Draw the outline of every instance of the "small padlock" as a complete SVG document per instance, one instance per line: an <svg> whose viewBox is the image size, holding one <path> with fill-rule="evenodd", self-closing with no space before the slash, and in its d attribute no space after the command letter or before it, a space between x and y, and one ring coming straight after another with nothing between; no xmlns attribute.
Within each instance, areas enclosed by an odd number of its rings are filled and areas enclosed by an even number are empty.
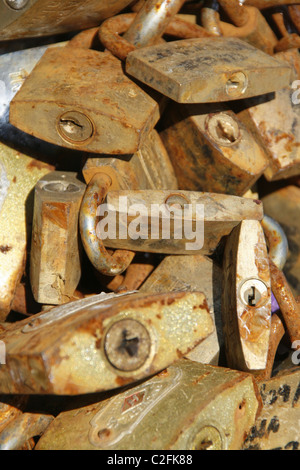
<svg viewBox="0 0 300 470"><path fill-rule="evenodd" d="M33 211L33 203L32 192L37 181L55 168L47 164L19 152L1 143L0 144L0 180L1 184L0 205L0 224L1 228L0 243L0 280L0 319L5 320L10 311L14 295L15 290L20 281L25 269L27 254L30 244L30 239L27 238L31 230L32 217Z"/></svg>
<svg viewBox="0 0 300 470"><path fill-rule="evenodd" d="M271 283L268 251L263 229L259 221L244 221L233 230L226 242L223 262L224 276L222 303L222 315L226 356L228 367L235 368L256 374L265 369L267 364L271 325Z"/></svg>
<svg viewBox="0 0 300 470"><path fill-rule="evenodd" d="M219 3L222 8L234 25L224 22L220 22L220 32L226 37L237 37L249 43L268 54L273 54L275 48L278 42L278 40L274 32L263 15L257 8L243 5L237 0L219 0Z"/></svg>
<svg viewBox="0 0 300 470"><path fill-rule="evenodd" d="M165 450L169 451L198 450L239 450L242 446L245 433L249 432L253 425L261 407L261 400L252 376L236 371L197 363L184 359L148 380L115 396L99 402L96 397L93 403L86 406L74 406L71 410L61 413L51 424L39 441L36 450L59 449L104 450L108 451L125 450ZM111 453L108 458L107 463L120 463L121 454ZM192 463L192 455L185 455L186 464ZM159 456L152 455L152 462L160 462Z"/></svg>
<svg viewBox="0 0 300 470"><path fill-rule="evenodd" d="M300 110L297 98L298 90L294 91L293 84L298 84L299 72L300 56L298 50L294 49L275 54L280 60L288 62L293 68L293 73L290 85L276 92L275 94L265 95L251 100L247 100L236 110L238 117L242 120L249 130L258 141L265 152L269 160L269 165L264 174L268 181L274 181L300 174L300 148L299 144L300 136L299 132L300 128Z"/></svg>
<svg viewBox="0 0 300 470"><path fill-rule="evenodd" d="M258 385L263 405L262 409L257 419L255 424L247 435L243 445L243 449L248 450L299 450L300 435L298 423L300 418L299 413L300 382L299 369L295 367L291 370L284 371L266 381L259 381ZM299 358L295 358L297 362Z"/></svg>
<svg viewBox="0 0 300 470"><path fill-rule="evenodd" d="M215 324L215 331L204 340L190 352L185 356L193 361L215 365L219 364L220 349L223 349L221 313L222 273L222 271L218 264L208 257L200 255L192 255L188 257L178 255L176 256L166 256L159 264L142 285L139 289L139 292L150 293L157 293L167 291L200 291L204 293L206 297L209 309Z"/></svg>
<svg viewBox="0 0 300 470"><path fill-rule="evenodd" d="M6 347L6 363L0 367L0 393L50 394L55 395L76 395L114 389L150 376L167 367L196 346L215 329L204 294L193 292L176 292L152 295L139 293L119 294L100 294L63 305L10 325L0 336Z"/></svg>
<svg viewBox="0 0 300 470"><path fill-rule="evenodd" d="M208 104L204 105L187 105L174 103L168 105L161 121L160 129L160 136L170 156L180 189L204 191L242 196L247 190L251 188L264 172L268 165L268 160L263 150L239 118L234 113L223 105Z"/></svg>
<svg viewBox="0 0 300 470"><path fill-rule="evenodd" d="M216 249L222 238L230 233L233 228L243 219L261 220L263 215L261 202L239 197L218 194L187 191L145 190L125 191L110 191L111 179L107 176L100 173L94 176L85 193L80 212L80 232L84 248L91 262L96 269L106 275L114 275L122 273L129 265L134 257L134 253L139 251L144 252L168 254L181 254L190 255L198 253L205 254L212 254ZM112 256L107 252L106 247L117 249Z"/></svg>
<svg viewBox="0 0 300 470"><path fill-rule="evenodd" d="M78 236L78 218L80 206L85 189L85 185L79 180L75 172L61 172L55 171L46 175L38 181L35 187L35 194L30 261L30 279L33 295L37 302L51 305L55 305L69 302L73 295L81 277L81 263L80 248Z"/></svg>
<svg viewBox="0 0 300 470"><path fill-rule="evenodd" d="M45 36L83 29L91 28L100 24L101 21L108 17L116 14L130 4L130 0L115 0L111 2L104 0L99 1L95 0L64 0L3 0L0 5L0 40L20 39L26 37Z"/></svg>

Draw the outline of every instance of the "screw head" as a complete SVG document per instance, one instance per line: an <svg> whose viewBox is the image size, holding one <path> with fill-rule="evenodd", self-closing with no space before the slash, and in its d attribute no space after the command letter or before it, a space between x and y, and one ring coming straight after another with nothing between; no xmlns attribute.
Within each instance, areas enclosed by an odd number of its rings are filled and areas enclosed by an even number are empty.
<svg viewBox="0 0 300 470"><path fill-rule="evenodd" d="M222 146L231 146L237 143L240 139L240 128L238 123L230 114L222 113L217 113L208 117L206 123L206 127L209 134L214 141L218 144Z"/></svg>
<svg viewBox="0 0 300 470"><path fill-rule="evenodd" d="M80 112L76 111L69 111L62 114L58 121L58 131L61 137L71 143L80 143L85 141L92 137L94 130L91 120L84 114Z"/></svg>
<svg viewBox="0 0 300 470"><path fill-rule="evenodd" d="M241 300L246 306L251 307L259 308L266 304L268 297L268 289L264 282L258 279L248 279L242 283L239 289L239 295Z"/></svg>
<svg viewBox="0 0 300 470"><path fill-rule="evenodd" d="M150 354L151 348L151 339L147 328L142 324L136 320L132 319L124 319L115 323L111 326L106 334L104 341L104 350L108 360L116 369L123 371L135 371L144 365Z"/></svg>
<svg viewBox="0 0 300 470"><path fill-rule="evenodd" d="M4 0L4 3L9 7L14 10L21 10L26 7L29 2L29 0Z"/></svg>

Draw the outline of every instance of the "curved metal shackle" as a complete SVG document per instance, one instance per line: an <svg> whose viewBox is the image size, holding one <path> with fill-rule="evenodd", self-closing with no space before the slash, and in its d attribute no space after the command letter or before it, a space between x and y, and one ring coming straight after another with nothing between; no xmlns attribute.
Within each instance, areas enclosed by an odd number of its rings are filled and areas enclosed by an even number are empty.
<svg viewBox="0 0 300 470"><path fill-rule="evenodd" d="M259 9L263 9L268 8L285 5L291 5L300 4L300 0L244 0L244 4L247 5L256 7Z"/></svg>
<svg viewBox="0 0 300 470"><path fill-rule="evenodd" d="M270 217L265 215L261 222L264 232L269 244L269 257L274 264L278 267L278 269L282 270L286 262L288 254L289 247L288 246L288 241L285 233L280 224Z"/></svg>
<svg viewBox="0 0 300 470"><path fill-rule="evenodd" d="M114 276L125 271L132 261L135 255L135 252L124 250L115 250L113 254L109 254L97 232L97 210L99 205L103 203L112 182L109 176L103 173L97 173L91 180L87 188L83 198L80 210L79 221L81 238L86 254L93 265L98 271L107 276Z"/></svg>

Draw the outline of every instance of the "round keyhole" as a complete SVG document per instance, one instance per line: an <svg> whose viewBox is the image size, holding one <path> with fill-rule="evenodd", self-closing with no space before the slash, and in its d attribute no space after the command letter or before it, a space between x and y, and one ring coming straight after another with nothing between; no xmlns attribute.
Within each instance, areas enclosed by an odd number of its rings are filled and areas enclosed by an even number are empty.
<svg viewBox="0 0 300 470"><path fill-rule="evenodd" d="M209 116L206 122L206 127L208 132L213 140L218 144L222 146L230 146L236 144L240 139L240 128L238 123L231 115L224 113L218 113L211 116Z"/></svg>
<svg viewBox="0 0 300 470"><path fill-rule="evenodd" d="M248 279L241 285L240 290L240 297L242 301L246 306L251 307L261 307L267 302L268 298L268 289L264 282L258 279Z"/></svg>
<svg viewBox="0 0 300 470"><path fill-rule="evenodd" d="M226 92L229 97L233 98L237 98L243 95L245 92L248 86L248 79L246 75L242 72L234 72L228 79L226 85Z"/></svg>
<svg viewBox="0 0 300 470"><path fill-rule="evenodd" d="M61 115L58 121L58 131L62 138L72 143L80 143L85 141L92 137L94 130L92 123L88 117L84 114L77 111L70 111Z"/></svg>

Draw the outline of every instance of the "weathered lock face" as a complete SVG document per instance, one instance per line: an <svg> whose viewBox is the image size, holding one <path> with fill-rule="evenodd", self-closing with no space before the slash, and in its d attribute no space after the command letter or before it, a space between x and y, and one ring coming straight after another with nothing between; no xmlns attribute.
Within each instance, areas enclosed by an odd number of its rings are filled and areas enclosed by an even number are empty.
<svg viewBox="0 0 300 470"><path fill-rule="evenodd" d="M268 160L265 153L243 123L236 116L233 112L219 105L186 105L173 103L167 109L162 119L163 127L160 135L169 154L177 177L179 188L184 189L230 194L237 196L241 196L252 187L268 166Z"/></svg>
<svg viewBox="0 0 300 470"><path fill-rule="evenodd" d="M122 69L122 63L108 52L103 52L73 47L48 49L12 101L10 107L10 122L18 128L45 141L65 147L96 153L119 154L130 154L136 152L159 119L158 103L126 76Z"/></svg>
<svg viewBox="0 0 300 470"><path fill-rule="evenodd" d="M250 371L255 373L266 368L267 363L271 323L271 289L270 274L267 247L262 227L258 221L243 221L239 226L235 228L227 239L223 262L224 274L222 309L222 314L226 355L228 366L240 370Z"/></svg>
<svg viewBox="0 0 300 470"><path fill-rule="evenodd" d="M299 422L299 415L300 379L298 367L291 370L284 371L267 381L260 381L258 384L263 406L262 410L254 425L246 437L243 448L251 450L299 450L300 435Z"/></svg>
<svg viewBox="0 0 300 470"><path fill-rule="evenodd" d="M35 0L2 0L0 6L0 40L18 39L26 37L45 36L94 27L99 25L102 20L117 13L127 6L131 2L128 0L113 0L109 2L106 0L97 1L93 0Z"/></svg>
<svg viewBox="0 0 300 470"><path fill-rule="evenodd" d="M255 96L277 90L289 85L291 70L288 65L281 62L241 40L233 38L202 38L177 41L169 43L146 47L129 53L126 62L126 70L129 74L163 94L180 103L201 103L227 101Z"/></svg>
<svg viewBox="0 0 300 470"><path fill-rule="evenodd" d="M109 176L111 180L110 190L115 189L177 189L178 186L176 177L168 154L156 130L154 128L147 137L144 143L136 153L126 158L111 158L107 156L100 158L96 157L87 159L83 168L82 173L86 182L89 183L94 175L99 172Z"/></svg>
<svg viewBox="0 0 300 470"><path fill-rule="evenodd" d="M105 207L100 205L98 215L103 215L103 209L107 210L107 216L103 218L97 223L96 213L88 216L95 218L96 234L103 241L104 245L111 248L167 254L181 254L190 255L198 253L205 254L212 254L223 237L229 234L234 227L243 219L251 219L260 220L263 216L261 203L250 199L220 194L206 193L187 191L151 191L147 190L135 191L122 191L109 191L105 201ZM82 236L89 243L88 236L82 230Z"/></svg>
<svg viewBox="0 0 300 470"><path fill-rule="evenodd" d="M36 448L41 451L48 448L57 449L122 450L176 450L240 450L244 433L252 426L260 404L252 378L247 374L201 364L183 359L151 379L112 398L83 408L61 413L51 425L40 440Z"/></svg>
<svg viewBox="0 0 300 470"><path fill-rule="evenodd" d="M219 359L220 347L223 347L221 312L222 278L222 271L218 265L209 258L201 255L193 255L188 257L179 255L175 256L166 256L159 264L139 289L140 292L149 293L157 293L167 291L174 292L179 290L184 291L200 291L205 294L211 314L214 319L216 329L211 335L202 341L199 345L186 355L187 358L197 362L206 363L214 365L218 365Z"/></svg>
<svg viewBox="0 0 300 470"><path fill-rule="evenodd" d="M300 138L299 129L300 116L299 95L297 88L293 88L293 83L297 85L297 79L299 75L300 56L297 50L288 51L276 54L277 58L290 64L293 67L292 82L274 94L266 95L246 102L242 110L238 112L238 116L245 124L256 138L264 150L269 160L269 165L265 172L265 177L270 181L277 180L290 177L298 174L300 170L300 149L299 142Z"/></svg>
<svg viewBox="0 0 300 470"><path fill-rule="evenodd" d="M9 313L15 290L25 269L26 254L26 250L30 243L28 238L31 228L33 209L33 204L32 191L37 181L43 176L53 170L53 167L35 159L25 155L3 144L0 144L0 180L1 184L0 205L0 224L1 228L0 243L0 319L4 320Z"/></svg>
<svg viewBox="0 0 300 470"><path fill-rule="evenodd" d="M62 395L74 395L114 389L150 376L170 365L196 346L214 330L214 325L204 294L200 293L177 292L157 295L135 293L124 295L97 295L63 305L15 324L0 336L6 347L6 363L0 367L0 390L6 393L49 394Z"/></svg>
<svg viewBox="0 0 300 470"><path fill-rule="evenodd" d="M78 238L78 215L82 198L86 186L79 180L75 172L60 172L56 171L50 173L38 181L35 190L35 194L30 264L30 281L35 300L40 303L53 305L60 304L70 301L79 282L81 275L81 263Z"/></svg>

